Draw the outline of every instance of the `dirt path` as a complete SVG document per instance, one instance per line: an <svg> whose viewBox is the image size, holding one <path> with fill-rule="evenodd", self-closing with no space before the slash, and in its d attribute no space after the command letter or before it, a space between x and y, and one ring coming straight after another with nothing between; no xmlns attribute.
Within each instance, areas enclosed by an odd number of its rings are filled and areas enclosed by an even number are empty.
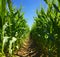
<svg viewBox="0 0 60 57"><path fill-rule="evenodd" d="M33 44L33 40L29 37L30 38L25 39L25 41L22 48L18 51L16 55L20 57L36 57L40 57L36 55L38 55L38 53L35 48L36 46L34 42Z"/></svg>

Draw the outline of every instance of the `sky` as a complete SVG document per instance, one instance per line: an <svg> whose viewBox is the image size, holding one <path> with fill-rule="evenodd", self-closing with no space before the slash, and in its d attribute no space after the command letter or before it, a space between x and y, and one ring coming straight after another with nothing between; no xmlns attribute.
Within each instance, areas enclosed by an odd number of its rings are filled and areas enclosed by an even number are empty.
<svg viewBox="0 0 60 57"><path fill-rule="evenodd" d="M25 20L26 18L27 23L29 26L30 27L31 27L34 21L34 18L32 18L36 16L36 9L40 10L41 8L41 4L43 8L46 9L47 9L47 7L46 3L42 0L12 0L14 7L15 5L17 9L21 7L19 6L22 5L22 10L25 14L24 15Z"/></svg>

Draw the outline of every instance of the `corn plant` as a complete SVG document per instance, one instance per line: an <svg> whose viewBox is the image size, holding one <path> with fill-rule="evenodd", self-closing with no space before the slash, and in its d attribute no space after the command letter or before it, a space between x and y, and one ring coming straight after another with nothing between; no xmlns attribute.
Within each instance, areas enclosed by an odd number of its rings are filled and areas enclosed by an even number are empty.
<svg viewBox="0 0 60 57"><path fill-rule="evenodd" d="M34 40L38 47L39 48L41 49L43 54L44 54L44 57L47 57L47 55L50 57L57 57L55 56L59 57L60 55L60 47L59 49L60 45L59 47L60 43L60 32L59 34L60 30L60 8L59 4L60 6L60 1L58 0L59 1L55 0L51 1L53 0L43 0L47 3L48 7L48 8L46 12L45 13L44 8L40 8L42 9L39 11L38 10L36 11L37 15L38 16L34 18L35 21L32 27L31 34L32 39ZM56 3L57 1L57 5Z"/></svg>
<svg viewBox="0 0 60 57"><path fill-rule="evenodd" d="M24 20L24 15L21 11L21 8L17 10L12 7L12 1L10 0L0 0L0 9L1 7L0 12L0 53L7 55L5 56L7 57L11 57L15 50L15 49L18 50L16 49L20 48L20 39L22 38L23 40L23 36L24 38L27 33L28 33L29 29L28 25L27 24L25 18ZM7 5L8 3L8 7L7 9ZM17 47L18 45L18 48Z"/></svg>

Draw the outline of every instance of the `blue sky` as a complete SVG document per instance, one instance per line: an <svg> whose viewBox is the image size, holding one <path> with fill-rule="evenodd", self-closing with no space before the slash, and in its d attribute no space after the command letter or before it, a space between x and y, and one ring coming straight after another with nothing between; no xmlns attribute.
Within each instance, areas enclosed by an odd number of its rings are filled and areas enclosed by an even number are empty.
<svg viewBox="0 0 60 57"><path fill-rule="evenodd" d="M22 5L23 9L22 7L22 11L26 14L24 14L25 19L26 19L29 26L30 27L31 27L34 21L33 17L37 16L36 15L36 9L40 9L40 5L42 5L44 8L45 10L47 7L46 3L42 0L11 0L13 1L13 5L17 6L16 7L16 8L20 8L20 5Z"/></svg>

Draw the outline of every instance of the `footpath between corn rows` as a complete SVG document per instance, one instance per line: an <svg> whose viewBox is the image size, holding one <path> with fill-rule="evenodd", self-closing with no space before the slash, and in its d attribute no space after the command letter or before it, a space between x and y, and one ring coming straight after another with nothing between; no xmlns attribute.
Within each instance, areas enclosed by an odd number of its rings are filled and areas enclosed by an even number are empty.
<svg viewBox="0 0 60 57"><path fill-rule="evenodd" d="M18 50L15 54L16 57L42 57L43 55L42 53L41 55L41 50L36 51L38 50L36 50L37 47L33 40L30 38L30 35L27 39L26 37L24 44L23 42L23 45L20 50Z"/></svg>

